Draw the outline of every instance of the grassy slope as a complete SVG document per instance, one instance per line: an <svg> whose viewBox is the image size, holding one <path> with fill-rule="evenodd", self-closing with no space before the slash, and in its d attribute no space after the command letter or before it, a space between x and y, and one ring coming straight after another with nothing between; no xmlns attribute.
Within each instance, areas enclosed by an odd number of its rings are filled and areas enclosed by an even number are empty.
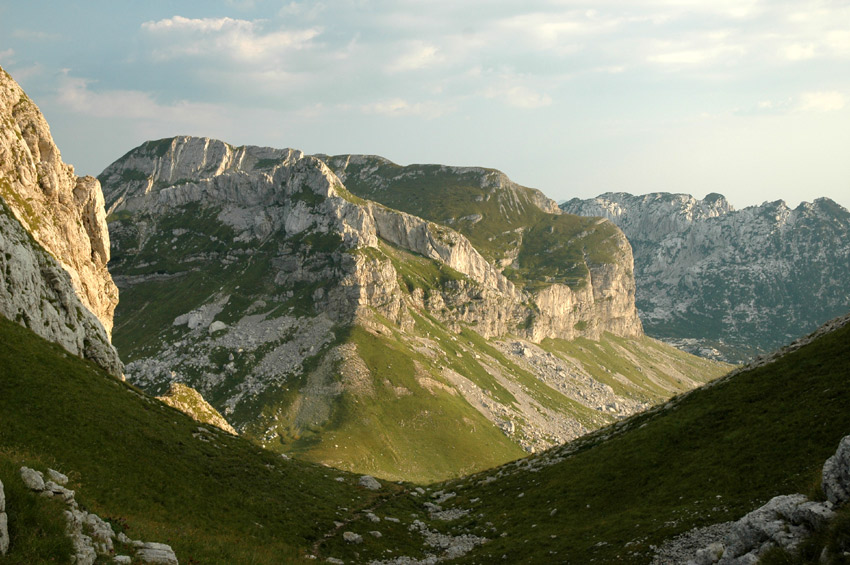
<svg viewBox="0 0 850 565"><path fill-rule="evenodd" d="M620 425L618 434L606 429L536 457L467 478L435 486L458 494L447 506L473 509L469 516L443 526L445 530L485 535L493 540L459 561L463 563L647 563L653 555L650 546L695 527L738 518L776 495L797 492L816 493L822 464L850 428L850 325L764 367L749 371L679 398L672 408L639 415ZM554 463L531 471L526 466L547 459ZM493 483L481 484L484 477L501 475Z"/></svg>
<svg viewBox="0 0 850 565"><path fill-rule="evenodd" d="M533 290L557 281L574 287L582 285L588 272L587 263L603 264L612 261L618 253L614 237L620 231L611 223L597 225L598 219L545 213L533 203L529 188L516 187L516 199L510 190L498 190L492 194L480 185L481 173L458 173L437 165L413 165L404 167L378 159L373 164L377 167L365 181L358 176L363 169L372 169L372 165L348 165L345 185L354 194L447 226L450 219L458 220L450 226L467 237L476 249L491 262L497 262L518 248L518 269L506 268L505 275L525 287ZM462 219L477 214L482 216L477 222ZM340 158L330 158L331 167ZM520 235L518 228L524 228L524 233Z"/></svg>
<svg viewBox="0 0 850 565"><path fill-rule="evenodd" d="M43 470L49 465L70 475L79 503L101 515L127 521L130 537L172 544L182 562L223 563L276 563L294 561L324 531L333 530L333 521L347 518L354 511L374 502L375 494L354 486L357 477L311 464L285 460L242 439L215 432L208 443L194 437L198 423L159 402L133 392L131 388L11 322L0 318L0 477L7 488L13 547L7 562L37 563L65 553L62 538L56 539L58 508L47 507L18 488L17 468L24 464ZM45 536L27 533L32 522L44 525Z"/></svg>

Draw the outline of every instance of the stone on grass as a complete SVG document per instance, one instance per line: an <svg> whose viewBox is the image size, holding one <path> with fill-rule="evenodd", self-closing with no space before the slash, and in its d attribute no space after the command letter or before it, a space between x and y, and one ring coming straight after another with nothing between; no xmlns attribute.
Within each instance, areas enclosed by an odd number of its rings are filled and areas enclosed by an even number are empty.
<svg viewBox="0 0 850 565"><path fill-rule="evenodd" d="M0 555L5 555L9 549L9 545L10 541L8 533L8 525L7 516L5 512L0 512Z"/></svg>
<svg viewBox="0 0 850 565"><path fill-rule="evenodd" d="M343 538L346 542L351 543L357 544L362 543L363 539L361 535L355 533L353 532L347 531L343 533Z"/></svg>
<svg viewBox="0 0 850 565"><path fill-rule="evenodd" d="M28 488L34 491L40 492L45 489L44 479L42 473L27 467L21 467L20 471L21 477L25 485Z"/></svg>
<svg viewBox="0 0 850 565"><path fill-rule="evenodd" d="M835 505L840 505L850 501L850 436L846 436L841 441L835 454L827 459L823 467L822 476L822 489L828 500Z"/></svg>
<svg viewBox="0 0 850 565"><path fill-rule="evenodd" d="M57 471L49 468L47 472L49 479L61 486L66 486L69 480L67 476Z"/></svg>
<svg viewBox="0 0 850 565"><path fill-rule="evenodd" d="M377 490L381 488L381 484L373 477L369 475L362 475L359 480L359 485L364 487L370 490Z"/></svg>
<svg viewBox="0 0 850 565"><path fill-rule="evenodd" d="M170 546L166 544L147 542L136 552L136 558L143 563L147 563L155 565L178 565L178 561L174 552Z"/></svg>

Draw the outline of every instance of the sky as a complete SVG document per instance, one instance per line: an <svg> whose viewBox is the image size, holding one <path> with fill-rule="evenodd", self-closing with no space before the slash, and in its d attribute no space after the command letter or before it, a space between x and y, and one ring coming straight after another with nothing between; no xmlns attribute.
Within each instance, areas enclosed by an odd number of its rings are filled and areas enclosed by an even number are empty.
<svg viewBox="0 0 850 565"><path fill-rule="evenodd" d="M117 2L113 1L0 0L0 63L44 112L63 157L80 174L95 174L145 140L182 135L209 136L231 143L296 148L308 153L381 155L399 164L426 163L492 167L558 201L610 192L682 192L699 197L719 191L737 208L783 199L792 207L825 195L850 209L850 1L666 0L508 0L337 0L315 1L230 0Z"/></svg>

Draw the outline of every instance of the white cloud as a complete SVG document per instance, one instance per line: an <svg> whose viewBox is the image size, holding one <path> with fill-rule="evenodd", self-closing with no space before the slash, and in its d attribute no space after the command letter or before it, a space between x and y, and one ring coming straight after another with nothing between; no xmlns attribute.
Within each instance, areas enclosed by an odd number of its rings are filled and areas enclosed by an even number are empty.
<svg viewBox="0 0 850 565"><path fill-rule="evenodd" d="M418 41L412 44L405 52L394 59L387 67L388 72L401 72L421 69L427 67L432 66L441 62L443 58L438 48L432 44L424 42Z"/></svg>
<svg viewBox="0 0 850 565"><path fill-rule="evenodd" d="M159 35L158 40L163 45L154 51L158 57L167 59L182 56L206 56L213 55L227 59L243 61L267 61L276 59L291 51L305 48L321 31L317 28L312 28L263 32L264 21L260 20L251 21L229 18L230 17L193 19L178 16L161 20L142 23L142 29L152 34Z"/></svg>
<svg viewBox="0 0 850 565"><path fill-rule="evenodd" d="M434 118L444 114L450 109L442 104L430 102L418 102L412 103L400 98L393 98L361 106L361 111L366 114L373 114L393 117L410 116L423 116L429 118Z"/></svg>
<svg viewBox="0 0 850 565"><path fill-rule="evenodd" d="M816 49L814 44L810 43L804 44L796 43L784 47L781 52L787 60L794 61L799 61L814 58Z"/></svg>
<svg viewBox="0 0 850 565"><path fill-rule="evenodd" d="M703 65L724 59L736 59L744 55L748 50L742 45L727 41L727 34L723 32L714 32L687 42L659 41L655 43L654 53L646 57L648 62L672 67L693 66Z"/></svg>
<svg viewBox="0 0 850 565"><path fill-rule="evenodd" d="M181 101L168 105L159 104L149 93L131 90L108 90L99 92L88 88L92 82L82 78L71 76L67 68L63 73L57 92L59 104L75 113L94 118L114 118L136 120L144 120L197 126L226 115L222 107L214 105Z"/></svg>
<svg viewBox="0 0 850 565"><path fill-rule="evenodd" d="M485 96L489 98L494 98L499 99L511 106L526 109L531 109L545 107L551 105L553 99L545 93L539 93L523 85L514 85L512 86L506 86L492 87L485 92Z"/></svg>
<svg viewBox="0 0 850 565"><path fill-rule="evenodd" d="M12 60L15 54L15 50L10 48L0 52L0 62L5 62L3 63L9 64Z"/></svg>
<svg viewBox="0 0 850 565"><path fill-rule="evenodd" d="M843 96L840 92L834 91L814 91L801 94L799 107L800 111L805 111L827 112L841 110L845 105L845 101Z"/></svg>

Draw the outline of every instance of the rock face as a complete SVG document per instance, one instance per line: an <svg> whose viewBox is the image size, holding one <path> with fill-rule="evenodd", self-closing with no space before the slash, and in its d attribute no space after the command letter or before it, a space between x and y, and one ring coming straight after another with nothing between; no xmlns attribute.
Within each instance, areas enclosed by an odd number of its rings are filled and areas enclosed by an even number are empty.
<svg viewBox="0 0 850 565"><path fill-rule="evenodd" d="M361 155L322 156L324 160L354 194L452 228L464 236L481 255L516 286L535 307L535 314L528 318L524 332L517 332L515 328L499 328L494 334L520 333L535 341L550 338L572 339L581 336L597 339L605 332L632 337L642 335L642 327L634 305L635 287L631 247L621 231L609 222L562 214L556 203L537 190L518 185L497 170L474 167L449 167L438 165L413 165L402 167L380 157Z"/></svg>
<svg viewBox="0 0 850 565"><path fill-rule="evenodd" d="M637 289L637 305L648 334L702 355L738 362L775 348L850 309L850 296L844 283L850 276L850 212L826 197L791 209L782 200L736 211L720 194L710 194L700 201L689 195L660 193L635 196L624 193L608 193L589 200L574 199L560 205L564 211L587 216L602 216L617 224L624 231L634 248Z"/></svg>
<svg viewBox="0 0 850 565"><path fill-rule="evenodd" d="M541 449L642 407L649 399L667 397L704 379L693 366L680 373L671 349L661 354L657 385L646 391L637 378L618 395L598 381L612 373L600 367L594 377L577 358L545 361L546 385L534 386L543 363L514 362L515 347L488 341L510 334L530 344L552 338L643 339L634 308L630 250L622 233L611 222L553 213L538 193L510 186L490 197L498 209L519 198L509 235L492 240L474 230L475 241L454 228L353 195L323 159L290 149L233 146L206 138L181 137L146 143L126 154L100 174L111 216L112 271L122 292L115 342L127 360L128 379L154 394L163 394L174 381L192 386L242 434L280 451L339 453L333 464L384 477L436 480L446 474L400 475L398 460L416 471L436 463L411 438L426 429L413 422L421 416L437 434L421 433L423 442L443 442L468 436L468 448L454 461L469 468L505 461L521 449ZM347 430L360 446L381 436L386 460L378 465L374 457L324 438L323 428L331 425ZM446 406L457 406L465 426L460 436ZM515 258L509 259L512 237L526 241ZM492 228L489 207L475 224ZM573 400L589 408L579 419L571 408ZM367 466L351 465L349 457L357 457ZM542 259L559 258L550 269ZM364 411L376 411L369 419L358 416ZM568 386L574 373L580 385Z"/></svg>
<svg viewBox="0 0 850 565"><path fill-rule="evenodd" d="M41 112L7 73L0 69L0 167L0 195L34 239L56 259L69 274L75 290L83 303L100 321L109 336L112 328L113 313L118 301L118 291L106 269L110 257L110 245L102 192L98 181L91 177L76 177L72 166L63 163L58 149L53 141L47 124Z"/></svg>
<svg viewBox="0 0 850 565"><path fill-rule="evenodd" d="M109 244L100 186L94 178L76 178L71 167L62 163L43 118L35 106L5 72L0 69L0 113L3 123L0 133L0 314L26 326L44 338L58 343L72 353L91 359L116 376L122 375L122 364L110 342L113 310L117 301L117 291L106 269L106 262L109 258Z"/></svg>

